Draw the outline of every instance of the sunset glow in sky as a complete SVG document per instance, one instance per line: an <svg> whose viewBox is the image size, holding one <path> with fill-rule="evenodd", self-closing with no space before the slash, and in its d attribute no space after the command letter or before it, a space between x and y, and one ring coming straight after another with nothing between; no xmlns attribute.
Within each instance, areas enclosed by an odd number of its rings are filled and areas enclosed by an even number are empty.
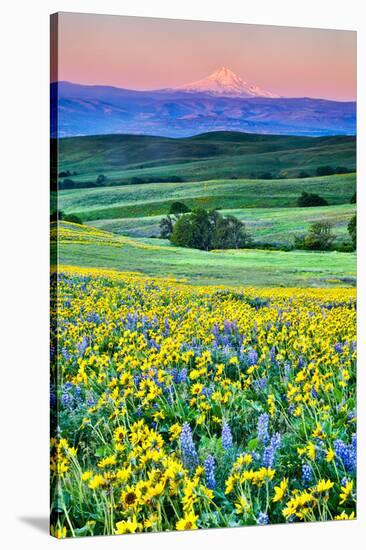
<svg viewBox="0 0 366 550"><path fill-rule="evenodd" d="M175 20L131 17L61 13L59 17L59 36L58 79L85 84L102 84L138 90L176 87L205 77L221 66L228 67L244 80L285 97L312 97L342 100L356 100L356 33L352 31L329 30Z"/></svg>

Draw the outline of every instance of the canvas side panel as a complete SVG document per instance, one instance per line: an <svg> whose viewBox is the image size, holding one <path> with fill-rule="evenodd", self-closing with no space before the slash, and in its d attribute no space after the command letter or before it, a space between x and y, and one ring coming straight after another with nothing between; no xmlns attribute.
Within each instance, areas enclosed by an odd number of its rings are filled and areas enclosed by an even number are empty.
<svg viewBox="0 0 366 550"><path fill-rule="evenodd" d="M58 359L58 346L57 333L58 317L57 313L58 303L58 206L58 185L57 181L58 167L58 143L57 139L58 129L58 91L57 87L58 75L58 34L59 14L52 14L50 18L50 437L50 534L59 538L62 537L62 527L60 523L60 501L62 494L59 475L62 468L62 457L57 430L58 424L58 401L57 396L59 392Z"/></svg>

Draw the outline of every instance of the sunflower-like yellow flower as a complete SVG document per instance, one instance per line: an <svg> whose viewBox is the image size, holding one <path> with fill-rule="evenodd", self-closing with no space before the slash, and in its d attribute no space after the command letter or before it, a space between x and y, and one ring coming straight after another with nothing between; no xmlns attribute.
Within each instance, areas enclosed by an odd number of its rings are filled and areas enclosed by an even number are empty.
<svg viewBox="0 0 366 550"><path fill-rule="evenodd" d="M176 524L176 529L180 531L187 530L193 530L198 528L197 525L198 516L193 513L195 512L189 512L182 517L184 518L179 519Z"/></svg>
<svg viewBox="0 0 366 550"><path fill-rule="evenodd" d="M275 495L272 500L274 501L272 502L277 502L282 500L286 492L288 485L288 479L284 478L281 482L279 486L274 486Z"/></svg>

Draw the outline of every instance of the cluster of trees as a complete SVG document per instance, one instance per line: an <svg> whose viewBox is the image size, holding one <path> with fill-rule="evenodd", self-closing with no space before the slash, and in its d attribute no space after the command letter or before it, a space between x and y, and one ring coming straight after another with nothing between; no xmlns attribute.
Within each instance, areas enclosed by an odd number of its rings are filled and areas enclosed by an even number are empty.
<svg viewBox="0 0 366 550"><path fill-rule="evenodd" d="M324 176L328 175L341 174L349 173L352 171L348 168L343 166L339 166L335 168L331 167L333 166L325 165L327 166L321 166L316 169L316 175L319 176Z"/></svg>
<svg viewBox="0 0 366 550"><path fill-rule="evenodd" d="M292 172L290 174L285 171L275 174L271 172L257 173L253 172L249 174L249 179L265 179L269 180L274 179L300 178L301 179L313 177L317 176L321 176L350 173L354 171L354 168L350 168L343 166L332 167L332 166L327 165L325 166L319 166L311 173L305 170L301 170L296 174ZM229 179L238 179L242 178L244 179L248 177L247 175L243 176L232 175Z"/></svg>
<svg viewBox="0 0 366 550"><path fill-rule="evenodd" d="M60 172L58 177L63 177L65 178L59 181L59 190L86 188L93 187L97 187L105 185L109 185L109 181L107 177L103 174L99 174L94 182L84 181L76 181L69 177L71 175L77 175L76 171L72 174L68 171L64 172Z"/></svg>
<svg viewBox="0 0 366 550"><path fill-rule="evenodd" d="M336 249L333 244L337 236L332 231L332 225L328 222L316 222L311 225L306 235L295 237L295 248L307 250L329 250ZM351 246L345 244L338 250L347 251L356 250L357 242L357 220L355 214L351 219L347 226L347 228L351 241Z"/></svg>
<svg viewBox="0 0 366 550"><path fill-rule="evenodd" d="M169 238L172 243L177 246L200 249L208 251L214 249L221 249L244 248L250 246L252 240L250 235L246 229L245 224L233 216L222 216L218 211L214 210L209 211L199 207L191 212L171 214L161 220L160 226L162 238Z"/></svg>
<svg viewBox="0 0 366 550"><path fill-rule="evenodd" d="M328 205L328 201L319 195L314 193L308 193L304 191L303 191L299 198L297 200L297 206L302 207L307 207L326 206Z"/></svg>
<svg viewBox="0 0 366 550"><path fill-rule="evenodd" d="M77 175L77 172L75 171L72 172L68 170L64 171L62 171L58 173L59 178L66 178Z"/></svg>
<svg viewBox="0 0 366 550"><path fill-rule="evenodd" d="M60 221L66 221L82 225L82 220L77 215L64 213L63 211L56 210L51 212L50 216L50 220L51 222Z"/></svg>
<svg viewBox="0 0 366 550"><path fill-rule="evenodd" d="M331 224L328 222L316 222L311 225L307 234L299 237L295 237L295 248L301 249L312 250L330 250L334 241L336 237L331 230Z"/></svg>
<svg viewBox="0 0 366 550"><path fill-rule="evenodd" d="M169 239L173 245L204 250L220 249L251 248L255 246L259 248L269 248L268 243L254 243L244 223L233 216L224 216L216 210L207 210L200 208L190 211L189 207L181 202L173 202L170 208L169 214L160 221L160 234L161 238ZM332 231L331 223L320 221L312 224L305 235L295 237L294 246L286 247L307 250L331 250L352 251L356 249L356 214L350 221L347 227L351 243L335 244L336 236Z"/></svg>
<svg viewBox="0 0 366 550"><path fill-rule="evenodd" d="M144 177L135 176L131 178L130 183L133 184L156 183L162 183L166 182L171 183L177 183L185 181L183 177L173 175L172 176L166 177L165 178L160 176Z"/></svg>

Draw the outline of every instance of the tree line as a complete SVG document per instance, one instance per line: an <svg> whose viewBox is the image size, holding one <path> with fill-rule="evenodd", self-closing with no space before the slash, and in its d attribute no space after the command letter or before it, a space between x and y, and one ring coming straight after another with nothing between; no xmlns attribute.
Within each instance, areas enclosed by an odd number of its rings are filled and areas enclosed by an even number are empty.
<svg viewBox="0 0 366 550"><path fill-rule="evenodd" d="M176 246L199 249L208 251L214 249L265 248L269 247L262 244L254 243L253 239L244 222L231 215L224 216L216 210L207 210L203 208L198 208L191 211L183 202L173 202L169 214L160 221L160 237L166 239ZM335 247L336 236L332 231L332 226L329 222L321 221L311 224L306 234L294 237L294 248L308 250L332 250L351 251L356 249L356 214L351 219L347 227L350 239L350 244L344 243ZM317 198L312 202L320 202Z"/></svg>

